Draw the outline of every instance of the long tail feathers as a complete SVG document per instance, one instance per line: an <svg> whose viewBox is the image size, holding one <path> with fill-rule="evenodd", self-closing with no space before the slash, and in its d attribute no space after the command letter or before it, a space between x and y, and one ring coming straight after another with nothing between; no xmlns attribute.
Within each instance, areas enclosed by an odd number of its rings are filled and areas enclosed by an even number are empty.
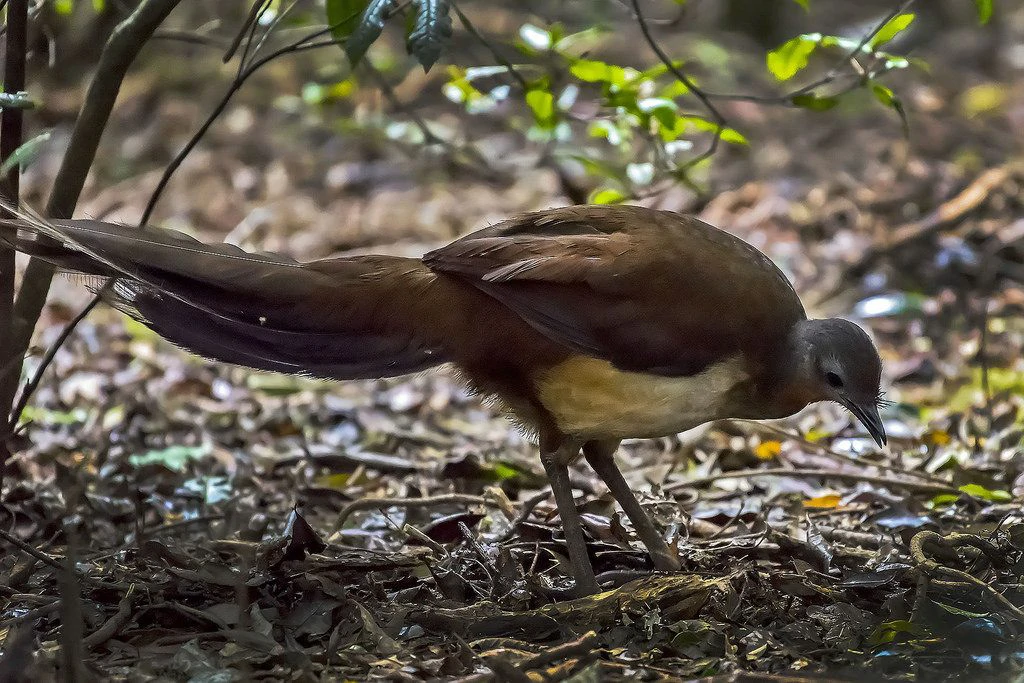
<svg viewBox="0 0 1024 683"><path fill-rule="evenodd" d="M302 264L277 254L253 254L228 244L205 244L179 232L146 227L141 229L97 221L44 219L0 200L0 205L19 217L0 220L0 240L64 270L115 278L104 291L105 299L174 343L209 358L260 369L338 379L391 376L420 371L448 360L435 334L424 334L412 313L432 292L437 278L417 260L377 256L330 259Z"/></svg>

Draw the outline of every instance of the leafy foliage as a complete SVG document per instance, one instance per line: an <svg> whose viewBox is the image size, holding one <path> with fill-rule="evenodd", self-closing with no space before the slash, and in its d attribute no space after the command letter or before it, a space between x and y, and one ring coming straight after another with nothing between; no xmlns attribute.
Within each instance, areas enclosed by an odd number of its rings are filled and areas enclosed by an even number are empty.
<svg viewBox="0 0 1024 683"><path fill-rule="evenodd" d="M325 7L327 19L335 38L342 43L350 62L355 67L382 33L388 20L400 8L394 0L327 0ZM425 70L429 70L440 58L452 35L449 0L415 0L415 11L408 24L406 44L409 53L414 56Z"/></svg>
<svg viewBox="0 0 1024 683"><path fill-rule="evenodd" d="M407 45L409 53L415 56L424 69L428 70L440 57L443 50L451 39L452 29L449 13L450 8L447 0L417 0L418 9L412 29L408 34Z"/></svg>

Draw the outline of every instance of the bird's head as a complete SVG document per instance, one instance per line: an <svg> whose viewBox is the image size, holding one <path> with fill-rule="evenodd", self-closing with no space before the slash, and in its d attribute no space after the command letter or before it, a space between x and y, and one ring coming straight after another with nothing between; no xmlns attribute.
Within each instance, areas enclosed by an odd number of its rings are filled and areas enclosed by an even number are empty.
<svg viewBox="0 0 1024 683"><path fill-rule="evenodd" d="M853 322L836 318L815 320L805 320L798 323L790 339L790 380L805 403L827 400L837 402L851 411L880 446L886 443L885 431L879 414L881 369L881 359L869 336Z"/></svg>

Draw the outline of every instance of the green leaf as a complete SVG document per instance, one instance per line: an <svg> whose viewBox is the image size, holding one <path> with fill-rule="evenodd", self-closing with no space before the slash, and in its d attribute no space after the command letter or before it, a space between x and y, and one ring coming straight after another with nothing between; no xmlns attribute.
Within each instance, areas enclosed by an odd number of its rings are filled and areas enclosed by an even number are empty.
<svg viewBox="0 0 1024 683"><path fill-rule="evenodd" d="M360 17L364 14L371 0L326 0L325 7L327 22L335 39L342 42L348 39L351 34L359 24Z"/></svg>
<svg viewBox="0 0 1024 683"><path fill-rule="evenodd" d="M949 613L959 616L970 618L978 618L989 617L993 613L985 612L973 612L951 605L939 601L932 598L931 602Z"/></svg>
<svg viewBox="0 0 1024 683"><path fill-rule="evenodd" d="M835 96L829 96L819 97L816 95L809 93L807 94L797 95L791 98L791 102L796 106L814 111L826 111L836 106L839 102L839 98Z"/></svg>
<svg viewBox="0 0 1024 683"><path fill-rule="evenodd" d="M957 489L963 493L984 500L992 502L1009 502L1013 500L1013 496L1009 492L1002 490L990 490L978 484L966 484Z"/></svg>
<svg viewBox="0 0 1024 683"><path fill-rule="evenodd" d="M4 176L14 168L24 168L31 164L38 157L44 146L50 139L52 131L45 131L26 141L19 146L0 166L0 176Z"/></svg>
<svg viewBox="0 0 1024 683"><path fill-rule="evenodd" d="M776 49L769 52L766 57L767 68L778 81L785 81L790 79L807 66L809 58L818 46L820 37L814 34L800 35L784 43Z"/></svg>
<svg viewBox="0 0 1024 683"><path fill-rule="evenodd" d="M993 13L993 0L975 0L975 1L979 23L983 25L987 24L991 18Z"/></svg>
<svg viewBox="0 0 1024 683"><path fill-rule="evenodd" d="M726 127L722 127L719 133L719 125L714 122L699 116L685 116L679 118L684 122L691 125L697 130L705 132L718 133L721 140L727 143L745 145L749 144L746 138L740 133L732 128Z"/></svg>
<svg viewBox="0 0 1024 683"><path fill-rule="evenodd" d="M357 25L352 31L345 43L344 48L353 67L357 65L372 44L382 33L388 13L394 4L395 0L369 0L367 7Z"/></svg>
<svg viewBox="0 0 1024 683"><path fill-rule="evenodd" d="M626 70L622 67L595 60L579 60L570 65L570 73L577 78L586 82L598 82L621 86L629 79Z"/></svg>
<svg viewBox="0 0 1024 683"><path fill-rule="evenodd" d="M875 646L890 643L896 640L897 636L904 634L915 636L922 636L925 632L921 627L907 620L893 620L879 625L875 630L867 639L868 643Z"/></svg>
<svg viewBox="0 0 1024 683"><path fill-rule="evenodd" d="M605 27L593 26L579 32L572 33L556 39L552 46L552 50L567 58L572 59L584 54L597 46L610 31Z"/></svg>
<svg viewBox="0 0 1024 683"><path fill-rule="evenodd" d="M873 84L872 90L877 100L885 106L892 107L895 96L892 90L886 86L879 84Z"/></svg>
<svg viewBox="0 0 1024 683"><path fill-rule="evenodd" d="M554 97L552 93L545 88L535 88L528 91L525 96L526 102L532 113L537 124L546 129L552 128L555 122L555 116Z"/></svg>
<svg viewBox="0 0 1024 683"><path fill-rule="evenodd" d="M877 83L872 85L872 91L877 100L883 105L896 111L900 118L902 126L904 137L909 137L909 121L901 100L891 89L886 86Z"/></svg>
<svg viewBox="0 0 1024 683"><path fill-rule="evenodd" d="M145 453L129 456L129 463L135 467L141 467L152 464L159 464L173 471L184 471L190 461L202 459L210 453L210 448L206 446L186 446L178 445L163 449L150 451Z"/></svg>
<svg viewBox="0 0 1024 683"><path fill-rule="evenodd" d="M938 494L932 498L930 502L933 507L941 507L954 504L959 500L959 494L944 493L942 494Z"/></svg>
<svg viewBox="0 0 1024 683"><path fill-rule="evenodd" d="M35 101L31 99L26 91L19 91L12 93L0 92L0 109L4 108L21 109L26 110L33 109L38 105Z"/></svg>
<svg viewBox="0 0 1024 683"><path fill-rule="evenodd" d="M612 188L601 188L593 192L589 198L589 203L598 204L616 204L628 199L627 195L616 189Z"/></svg>
<svg viewBox="0 0 1024 683"><path fill-rule="evenodd" d="M809 11L809 0L794 0L795 3L801 6L804 10L805 11Z"/></svg>
<svg viewBox="0 0 1024 683"><path fill-rule="evenodd" d="M44 424L69 426L86 422L89 416L87 411L83 409L75 409L71 411L57 411L29 405L23 410L21 417L23 421Z"/></svg>
<svg viewBox="0 0 1024 683"><path fill-rule="evenodd" d="M610 120L603 119L599 119L592 122L588 128L588 134L592 137L605 139L611 144L616 146L622 143L625 137L620 127Z"/></svg>
<svg viewBox="0 0 1024 683"><path fill-rule="evenodd" d="M870 45L873 51L888 42L905 29L914 21L915 17L914 13L906 13L895 16L882 26L871 40Z"/></svg>
<svg viewBox="0 0 1024 683"><path fill-rule="evenodd" d="M418 11L412 28L407 37L407 48L410 54L415 56L425 71L429 71L430 67L439 59L444 49L448 44L452 36L452 22L449 14L450 8L448 0L417 0Z"/></svg>

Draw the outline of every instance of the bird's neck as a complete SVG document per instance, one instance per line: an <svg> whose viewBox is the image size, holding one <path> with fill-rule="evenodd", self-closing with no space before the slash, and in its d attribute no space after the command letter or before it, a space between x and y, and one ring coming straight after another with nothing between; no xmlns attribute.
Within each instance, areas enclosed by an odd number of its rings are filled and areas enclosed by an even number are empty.
<svg viewBox="0 0 1024 683"><path fill-rule="evenodd" d="M811 366L811 341L815 332L813 321L801 320L794 325L784 342L768 354L765 373L759 387L762 403L772 414L765 417L778 418L785 417L798 412L809 404L820 400L812 382L813 370Z"/></svg>

